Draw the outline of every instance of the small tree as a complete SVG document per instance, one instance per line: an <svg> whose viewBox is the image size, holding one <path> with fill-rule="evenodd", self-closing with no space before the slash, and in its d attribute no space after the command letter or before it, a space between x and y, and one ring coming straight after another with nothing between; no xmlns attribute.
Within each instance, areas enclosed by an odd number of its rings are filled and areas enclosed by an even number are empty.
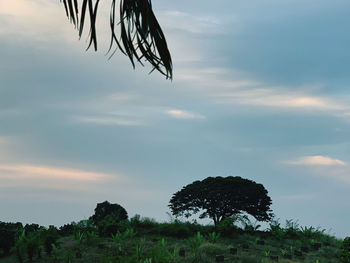
<svg viewBox="0 0 350 263"><path fill-rule="evenodd" d="M209 177L201 181L196 181L182 188L182 190L175 193L171 198L169 206L174 216L183 216L188 217L201 211L200 218L204 218L208 217L213 219L215 225L226 218L243 213L248 213L260 221L267 221L271 219L272 215L270 208L272 201L263 185L250 180L239 177Z"/></svg>
<svg viewBox="0 0 350 263"><path fill-rule="evenodd" d="M90 218L92 219L94 224L96 225L101 221L107 216L109 216L117 222L128 219L128 215L126 211L123 207L118 204L112 204L107 201L100 203L98 203L95 209L95 214Z"/></svg>

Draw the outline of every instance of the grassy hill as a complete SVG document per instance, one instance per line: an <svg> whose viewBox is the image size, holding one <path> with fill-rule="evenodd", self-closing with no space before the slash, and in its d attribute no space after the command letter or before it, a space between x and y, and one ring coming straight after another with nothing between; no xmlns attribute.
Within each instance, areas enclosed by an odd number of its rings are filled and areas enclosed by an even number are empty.
<svg viewBox="0 0 350 263"><path fill-rule="evenodd" d="M251 225L241 229L229 222L224 223L215 228L209 225L205 226L194 223L175 221L171 223L158 223L152 219L136 217L120 222L107 221L96 227L88 220L84 220L77 223L68 224L57 229L53 227L49 229L35 227L34 231L27 226L28 231L22 233L17 238L17 243L11 250L10 255L3 255L0 259L0 263L29 262L32 256L32 262L92 262L111 263L118 262L125 263L191 263L200 262L204 263L217 262L258 263L281 262L290 263L295 262L324 263L341 262L339 256L341 252L342 241L324 232L326 231L310 227L301 227L293 221L288 221L284 228L276 221L270 224L269 231L258 231Z"/></svg>

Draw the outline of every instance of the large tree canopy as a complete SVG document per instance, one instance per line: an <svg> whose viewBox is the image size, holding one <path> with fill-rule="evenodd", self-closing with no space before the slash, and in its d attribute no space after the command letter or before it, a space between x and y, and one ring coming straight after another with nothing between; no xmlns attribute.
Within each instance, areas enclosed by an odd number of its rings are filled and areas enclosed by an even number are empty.
<svg viewBox="0 0 350 263"><path fill-rule="evenodd" d="M150 0L119 0L119 13L118 11L117 0L111 0L110 18L109 18L111 34L111 38L109 52L111 52L111 57L118 49L123 53L128 56L134 68L135 64L134 58L143 66L142 60L146 60L153 66L153 70L156 69L168 78L172 79L172 62L170 53L168 49L165 37L159 24L153 12ZM88 49L92 44L97 51L97 43L96 20L100 0L60 0L64 5L68 17L78 30L79 37L81 37L83 32L84 26L86 25L85 20L89 20L90 31L89 36L89 42ZM81 7L78 5L81 1Z"/></svg>
<svg viewBox="0 0 350 263"><path fill-rule="evenodd" d="M172 196L169 206L174 216L184 216L188 217L201 211L200 218L204 218L208 217L214 220L215 225L224 219L231 216L243 213L248 213L260 221L268 221L272 216L270 208L272 201L263 185L250 180L239 177L209 177L201 181L196 181L184 187Z"/></svg>

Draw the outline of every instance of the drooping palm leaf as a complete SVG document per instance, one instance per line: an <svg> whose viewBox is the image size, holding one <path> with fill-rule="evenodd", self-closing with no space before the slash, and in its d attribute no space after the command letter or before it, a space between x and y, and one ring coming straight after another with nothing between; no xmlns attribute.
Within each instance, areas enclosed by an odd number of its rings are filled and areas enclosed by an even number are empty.
<svg viewBox="0 0 350 263"><path fill-rule="evenodd" d="M112 56L118 49L123 53L128 56L134 68L136 60L143 66L142 60L148 61L153 66L153 70L157 70L168 78L172 79L172 62L170 53L168 49L165 37L159 24L153 12L150 0L120 0L119 17L116 16L117 8L117 0L111 0L110 22L111 36L111 40L109 50ZM63 4L67 15L69 19L75 26L79 33L79 37L82 36L86 18L90 23L89 44L88 49L92 44L97 51L97 44L96 21L97 13L100 0L81 0L81 8L79 8L78 0L60 0Z"/></svg>

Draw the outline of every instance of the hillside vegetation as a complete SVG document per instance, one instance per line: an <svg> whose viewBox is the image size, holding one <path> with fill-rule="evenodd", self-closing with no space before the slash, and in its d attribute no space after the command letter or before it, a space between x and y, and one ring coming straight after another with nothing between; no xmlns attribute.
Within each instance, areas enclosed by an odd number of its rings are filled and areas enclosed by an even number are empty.
<svg viewBox="0 0 350 263"><path fill-rule="evenodd" d="M241 227L237 227L237 220L230 218L218 224L216 228L212 225L203 225L175 220L168 223L159 223L154 220L136 215L134 218L119 221L107 215L98 225L94 225L91 219L65 225L58 228L51 226L47 228L32 224L22 227L21 223L0 223L1 263L20 262L91 262L112 263L116 262L135 263L171 263L182 262L187 263L204 262L231 262L254 263L284 262L289 263L295 262L326 263L347 262L347 251L342 241L328 234L322 229L311 227L301 227L294 221L290 220L282 227L278 221L272 221L268 230L264 231L258 231L259 225L250 224L249 220L245 220Z"/></svg>

